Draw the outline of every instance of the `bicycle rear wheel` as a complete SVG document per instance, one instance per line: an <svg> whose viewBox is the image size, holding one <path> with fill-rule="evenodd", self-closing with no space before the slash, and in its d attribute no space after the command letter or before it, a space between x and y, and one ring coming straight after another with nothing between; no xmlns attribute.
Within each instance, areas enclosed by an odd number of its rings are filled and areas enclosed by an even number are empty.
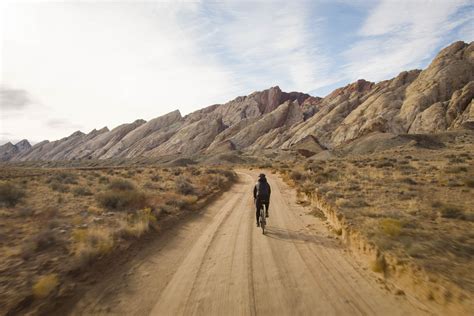
<svg viewBox="0 0 474 316"><path fill-rule="evenodd" d="M262 229L262 234L265 234L266 218L266 207L267 206L263 205L260 211L260 225Z"/></svg>

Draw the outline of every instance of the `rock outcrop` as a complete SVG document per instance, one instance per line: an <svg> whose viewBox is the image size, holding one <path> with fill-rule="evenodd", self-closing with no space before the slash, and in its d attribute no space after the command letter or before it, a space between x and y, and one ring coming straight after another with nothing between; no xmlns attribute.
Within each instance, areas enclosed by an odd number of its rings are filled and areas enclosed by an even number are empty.
<svg viewBox="0 0 474 316"><path fill-rule="evenodd" d="M26 139L24 139L14 145L10 142L0 146L0 161L7 161L13 158L14 157L19 155L30 150L32 146L31 145Z"/></svg>
<svg viewBox="0 0 474 316"><path fill-rule="evenodd" d="M211 105L182 117L178 110L148 121L138 120L132 123L121 125L109 131L106 127L86 134L79 131L65 138L51 142L46 141L31 147L25 140L15 145L10 143L0 146L0 160L57 160L150 157L220 153L237 150L254 152L266 149L288 149L295 150L306 156L315 155L343 145L370 135L389 135L391 140L396 135L431 133L460 128L474 129L474 43L456 42L442 50L425 70L404 71L392 79L374 83L362 79L334 91L324 98L315 97L299 92L284 93L278 86L246 96L241 96L224 104ZM385 136L376 136L383 140Z"/></svg>

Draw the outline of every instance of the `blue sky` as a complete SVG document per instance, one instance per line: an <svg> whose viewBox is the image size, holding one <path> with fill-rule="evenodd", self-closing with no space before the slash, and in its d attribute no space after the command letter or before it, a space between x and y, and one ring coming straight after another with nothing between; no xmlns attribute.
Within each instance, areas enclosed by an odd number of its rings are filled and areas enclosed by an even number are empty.
<svg viewBox="0 0 474 316"><path fill-rule="evenodd" d="M0 68L1 100L0 143L26 138L36 142L46 139L55 140L80 129L85 132L105 126L111 128L138 118L149 119L177 109L184 114L214 103L223 103L236 97L277 85L285 91L300 91L323 97L334 89L361 78L373 81L388 79L405 70L426 67L439 49L457 40L471 42L474 38L474 5L472 1L455 0L367 1L328 1L245 1L197 2L175 1L156 2L68 1L29 1L1 2L1 26Z"/></svg>

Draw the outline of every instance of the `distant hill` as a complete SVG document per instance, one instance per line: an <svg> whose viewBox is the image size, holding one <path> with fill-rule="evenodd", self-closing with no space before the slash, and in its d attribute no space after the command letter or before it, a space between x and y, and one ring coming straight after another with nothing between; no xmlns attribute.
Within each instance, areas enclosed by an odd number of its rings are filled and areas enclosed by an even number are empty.
<svg viewBox="0 0 474 316"><path fill-rule="evenodd" d="M0 146L0 159L6 161L94 159L175 156L243 151L253 152L266 149L296 149L307 157L324 149L332 149L373 133L406 134L426 134L456 129L474 129L474 43L456 42L441 50L426 70L404 71L394 78L377 83L369 82L362 79L334 91L324 98L320 98L297 92L284 93L278 86L237 98L224 104L212 105L183 117L178 110L149 121L139 120L110 129L104 128L85 134L79 131L67 137L53 142L45 141L31 147L26 140L14 145L10 143Z"/></svg>

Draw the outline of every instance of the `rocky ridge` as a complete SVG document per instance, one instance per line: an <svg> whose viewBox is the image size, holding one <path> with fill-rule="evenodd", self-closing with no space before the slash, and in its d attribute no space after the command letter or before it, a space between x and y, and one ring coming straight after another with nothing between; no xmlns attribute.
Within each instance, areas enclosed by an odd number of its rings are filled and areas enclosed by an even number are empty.
<svg viewBox="0 0 474 316"><path fill-rule="evenodd" d="M0 147L0 159L17 161L41 160L105 159L112 158L157 157L173 155L189 156L201 153L209 154L239 150L253 152L264 149L294 149L308 156L326 149L332 149L373 133L402 134L419 134L439 132L455 129L474 129L474 43L455 42L441 51L425 70L404 71L394 78L376 83L361 79L344 87L335 90L324 98L320 98L297 92L284 93L278 86L246 96L241 96L224 104L215 104L182 117L178 110L148 121L138 120L132 123L121 125L111 130L104 128L85 134L79 131L67 137L53 142L45 141L32 146L7 143Z"/></svg>

